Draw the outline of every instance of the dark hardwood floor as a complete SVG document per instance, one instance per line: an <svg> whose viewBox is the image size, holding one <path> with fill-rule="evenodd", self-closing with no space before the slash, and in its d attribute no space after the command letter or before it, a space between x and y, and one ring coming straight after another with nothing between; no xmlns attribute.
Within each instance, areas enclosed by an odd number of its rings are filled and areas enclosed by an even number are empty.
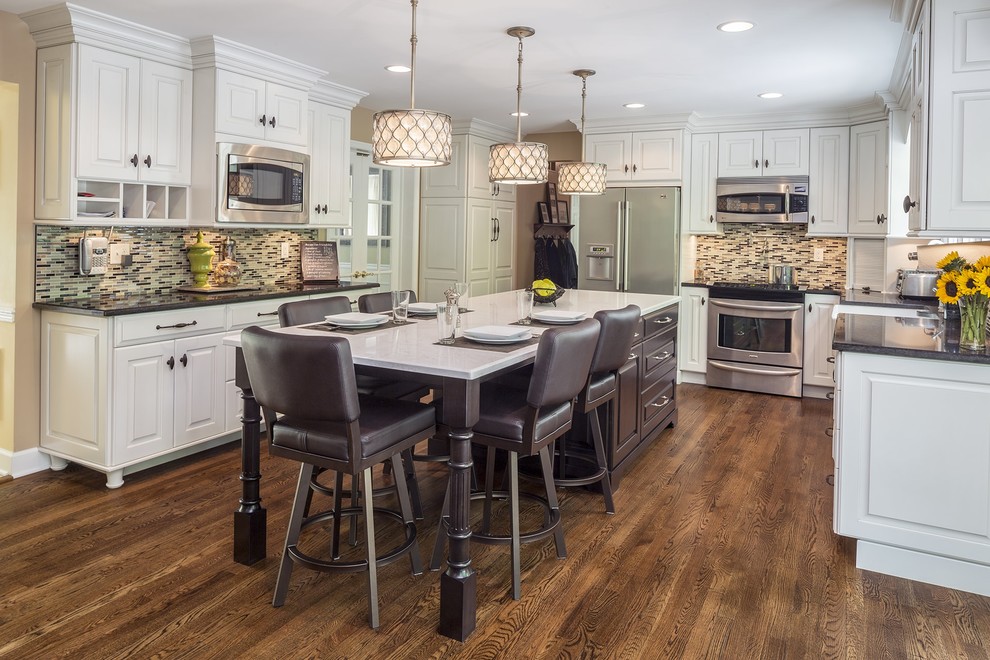
<svg viewBox="0 0 990 660"><path fill-rule="evenodd" d="M569 557L558 561L551 540L523 547L523 599L511 600L507 548L474 546L479 601L477 630L464 645L437 635L439 574L410 575L407 560L380 569L381 629L368 629L364 574L324 575L296 567L285 606L275 610L270 603L297 466L262 452L263 495L269 518L268 559L248 568L231 561L231 523L240 484L238 446L233 444L127 477L121 490L106 490L103 475L72 465L63 473L43 472L0 485L0 657L379 658L557 658L987 658L990 635L990 598L856 570L853 543L832 533L831 441L825 436L832 404L682 385L678 390L680 422L648 450L623 480L616 496L617 515L605 516L600 495L577 489L560 490ZM418 464L428 518L420 524L421 554L429 560L446 466ZM306 542L323 543L322 530L313 530Z"/></svg>

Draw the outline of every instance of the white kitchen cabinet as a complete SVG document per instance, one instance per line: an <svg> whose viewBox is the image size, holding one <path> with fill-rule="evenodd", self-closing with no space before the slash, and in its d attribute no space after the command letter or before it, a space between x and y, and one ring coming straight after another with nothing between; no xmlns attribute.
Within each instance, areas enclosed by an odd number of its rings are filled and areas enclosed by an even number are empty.
<svg viewBox="0 0 990 660"><path fill-rule="evenodd" d="M468 259L466 264L467 280L470 284L470 295L476 296L512 290L512 282L514 258L514 205L505 201L489 202L471 199L468 204L468 225L467 229Z"/></svg>
<svg viewBox="0 0 990 660"><path fill-rule="evenodd" d="M837 409L841 431L836 450L836 533L857 538L856 567L990 595L990 437L990 418L984 412L990 396L990 370L983 364L844 352L839 356L840 388Z"/></svg>
<svg viewBox="0 0 990 660"><path fill-rule="evenodd" d="M718 169L718 177L809 175L810 141L809 129L786 129L770 131L749 131L725 133L719 134Z"/></svg>
<svg viewBox="0 0 990 660"><path fill-rule="evenodd" d="M682 372L695 372L704 374L707 370L708 288L696 286L682 286L680 290L681 299L678 332L677 367Z"/></svg>
<svg viewBox="0 0 990 660"><path fill-rule="evenodd" d="M310 225L350 226L349 180L350 136L350 110L321 103L310 102L309 108L310 151L311 157L310 180Z"/></svg>
<svg viewBox="0 0 990 660"><path fill-rule="evenodd" d="M516 185L502 185L489 183L489 167L490 147L500 141L489 137L467 134L453 135L451 163L449 165L422 169L421 196L430 198L451 197L469 197L481 199L492 197L504 201L514 201Z"/></svg>
<svg viewBox="0 0 990 660"><path fill-rule="evenodd" d="M816 386L826 388L833 388L834 358L832 347L835 322L832 318L832 310L839 302L839 295L806 294L804 300L805 308L804 329L803 381L805 386ZM805 397L813 393L810 389L805 387Z"/></svg>
<svg viewBox="0 0 990 660"><path fill-rule="evenodd" d="M641 182L680 181L682 177L682 148L683 132L678 130L591 134L585 136L585 152L588 161L606 164L607 182Z"/></svg>
<svg viewBox="0 0 990 660"><path fill-rule="evenodd" d="M849 161L850 132L848 127L835 127L831 128L813 128L810 132L809 193L809 214L808 235L844 236L848 231Z"/></svg>
<svg viewBox="0 0 990 660"><path fill-rule="evenodd" d="M689 234L712 234L721 233L715 218L716 210L716 187L718 156L718 134L696 134L691 136L691 154L688 199L689 197L687 228Z"/></svg>
<svg viewBox="0 0 990 660"><path fill-rule="evenodd" d="M849 235L885 235L889 232L888 210L888 122L884 120L850 127L849 206Z"/></svg>
<svg viewBox="0 0 990 660"><path fill-rule="evenodd" d="M222 69L216 69L216 101L217 105L216 132L247 138L300 146L307 146L308 91Z"/></svg>

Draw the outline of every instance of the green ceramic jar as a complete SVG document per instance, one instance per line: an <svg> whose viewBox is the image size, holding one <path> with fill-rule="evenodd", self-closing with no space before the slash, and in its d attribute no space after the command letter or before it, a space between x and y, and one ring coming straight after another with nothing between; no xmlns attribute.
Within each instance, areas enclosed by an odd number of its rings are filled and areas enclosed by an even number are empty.
<svg viewBox="0 0 990 660"><path fill-rule="evenodd" d="M202 231L199 231L197 235L197 241L186 249L188 259L190 263L190 269L193 274L194 280L194 286L198 288L209 288L209 283L208 278L212 268L212 260L215 254L214 247L205 241Z"/></svg>

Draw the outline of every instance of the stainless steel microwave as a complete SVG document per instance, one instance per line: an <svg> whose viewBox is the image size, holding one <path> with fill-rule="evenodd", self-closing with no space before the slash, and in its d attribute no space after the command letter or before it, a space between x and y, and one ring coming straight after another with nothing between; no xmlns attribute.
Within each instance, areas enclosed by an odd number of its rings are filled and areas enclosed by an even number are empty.
<svg viewBox="0 0 990 660"><path fill-rule="evenodd" d="M306 154L264 146L229 143L217 143L218 176L217 221L227 223L289 224L305 224L309 219L308 198L310 156Z"/></svg>
<svg viewBox="0 0 990 660"><path fill-rule="evenodd" d="M716 218L717 222L754 223L808 223L808 198L809 176L785 176L767 177L744 177L718 178L716 182Z"/></svg>

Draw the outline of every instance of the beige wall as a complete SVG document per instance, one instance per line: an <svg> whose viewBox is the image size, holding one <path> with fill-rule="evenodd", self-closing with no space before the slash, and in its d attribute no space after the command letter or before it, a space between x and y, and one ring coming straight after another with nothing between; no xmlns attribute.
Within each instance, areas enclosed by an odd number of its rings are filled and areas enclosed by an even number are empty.
<svg viewBox="0 0 990 660"><path fill-rule="evenodd" d="M5 112L0 113L0 136L9 135L14 129L18 136L16 167L17 180L16 209L11 217L11 207L7 195L8 157L4 156L0 166L0 186L4 191L0 217L0 241L4 246L0 254L0 305L7 306L13 302L15 325L5 324L0 334L0 363L3 391L0 396L0 432L7 434L11 428L13 438L0 435L0 449L17 452L37 447L39 436L40 315L32 308L34 270L33 192L34 153L35 45L25 24L12 14L0 11L0 80L16 84L19 89L18 112L15 128L13 117ZM9 246L13 246L14 253L9 255ZM8 298L13 288L13 301ZM12 272L9 264L15 264Z"/></svg>
<svg viewBox="0 0 990 660"><path fill-rule="evenodd" d="M376 111L359 106L352 109L351 122L351 139L362 142L371 143L373 134L373 117Z"/></svg>
<svg viewBox="0 0 990 660"><path fill-rule="evenodd" d="M539 133L526 134L525 141L547 143L550 161L581 161L581 134L577 131L571 132Z"/></svg>

